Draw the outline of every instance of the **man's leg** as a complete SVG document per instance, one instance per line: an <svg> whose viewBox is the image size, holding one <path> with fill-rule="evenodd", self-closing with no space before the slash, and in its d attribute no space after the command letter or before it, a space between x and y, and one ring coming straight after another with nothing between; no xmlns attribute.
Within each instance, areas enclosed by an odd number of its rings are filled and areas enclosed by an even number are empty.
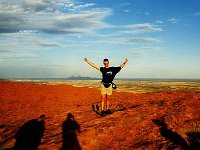
<svg viewBox="0 0 200 150"><path fill-rule="evenodd" d="M107 95L106 98L107 106L106 104L108 110L109 108L110 110L110 99L111 95Z"/></svg>
<svg viewBox="0 0 200 150"><path fill-rule="evenodd" d="M102 104L102 110L104 110L105 106L106 94L102 94L101 96Z"/></svg>
<svg viewBox="0 0 200 150"><path fill-rule="evenodd" d="M110 100L112 93L112 86L110 86L107 91L106 102L107 110L110 109Z"/></svg>
<svg viewBox="0 0 200 150"><path fill-rule="evenodd" d="M107 105L106 110L106 114L111 114L110 105L110 101L111 95L107 95L106 98L106 107Z"/></svg>

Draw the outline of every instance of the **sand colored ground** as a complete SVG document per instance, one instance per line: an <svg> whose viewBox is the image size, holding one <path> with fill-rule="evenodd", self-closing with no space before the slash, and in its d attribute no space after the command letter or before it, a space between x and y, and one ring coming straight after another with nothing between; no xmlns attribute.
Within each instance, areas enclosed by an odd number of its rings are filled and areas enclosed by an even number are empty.
<svg viewBox="0 0 200 150"><path fill-rule="evenodd" d="M184 91L162 90L154 92L149 92L138 94L122 92L113 92L111 109L117 111L107 117L101 117L92 111L92 103L100 102L100 92L97 88L75 87L68 85L59 84L55 85L47 84L40 84L17 82L0 81L0 110L1 114L0 119L0 149L8 148L13 146L15 142L14 135L23 124L29 120L37 117L44 113L47 117L45 124L45 130L42 142L38 148L40 150L56 150L61 148L63 142L62 137L62 124L66 119L67 114L70 113L74 116L80 127L80 132L76 132L78 142L83 150L95 150L118 149L122 150L137 149L163 149L172 148L183 149L185 143L190 145L191 140L189 140L187 134L189 133L199 133L200 127L200 92ZM177 136L179 140L177 141L172 138Z"/></svg>

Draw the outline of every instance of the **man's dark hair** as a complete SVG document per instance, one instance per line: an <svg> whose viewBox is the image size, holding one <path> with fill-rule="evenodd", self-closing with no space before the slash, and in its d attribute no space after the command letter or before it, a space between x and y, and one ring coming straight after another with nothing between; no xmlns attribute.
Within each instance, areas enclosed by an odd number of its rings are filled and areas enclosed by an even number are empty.
<svg viewBox="0 0 200 150"><path fill-rule="evenodd" d="M106 58L102 61L106 62L104 61L110 61Z"/></svg>
<svg viewBox="0 0 200 150"><path fill-rule="evenodd" d="M44 114L40 115L39 119L40 118L46 118L46 116L47 115Z"/></svg>

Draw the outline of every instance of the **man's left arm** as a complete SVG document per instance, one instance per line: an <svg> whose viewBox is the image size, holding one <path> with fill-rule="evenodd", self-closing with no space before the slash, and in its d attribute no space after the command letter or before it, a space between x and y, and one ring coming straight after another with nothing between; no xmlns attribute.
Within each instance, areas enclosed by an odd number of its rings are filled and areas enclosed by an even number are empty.
<svg viewBox="0 0 200 150"><path fill-rule="evenodd" d="M128 63L128 59L126 57L125 61L118 67L121 67L121 69Z"/></svg>

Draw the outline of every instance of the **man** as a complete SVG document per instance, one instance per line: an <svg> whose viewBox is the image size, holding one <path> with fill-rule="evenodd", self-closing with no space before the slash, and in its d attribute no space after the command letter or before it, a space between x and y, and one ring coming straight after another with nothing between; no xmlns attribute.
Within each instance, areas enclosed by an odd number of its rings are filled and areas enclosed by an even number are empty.
<svg viewBox="0 0 200 150"><path fill-rule="evenodd" d="M84 57L84 61L88 63L91 66L100 71L101 71L102 75L101 88L101 96L102 104L101 102L102 108L101 115L103 115L111 113L110 108L109 110L110 101L110 97L112 94L112 83L114 79L116 74L125 66L128 61L127 57L125 60L120 66L116 67L109 67L109 61L108 59L104 59L103 61L104 67L100 67L97 65L87 60L89 59L85 58ZM106 106L105 104L106 101Z"/></svg>

